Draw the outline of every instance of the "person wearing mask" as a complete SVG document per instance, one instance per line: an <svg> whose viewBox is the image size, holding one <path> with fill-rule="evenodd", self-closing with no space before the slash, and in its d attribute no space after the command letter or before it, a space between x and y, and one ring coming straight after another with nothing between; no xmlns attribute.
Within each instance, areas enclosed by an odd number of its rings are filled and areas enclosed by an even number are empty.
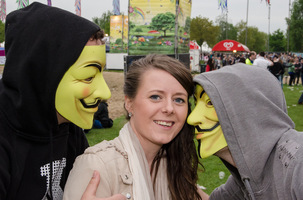
<svg viewBox="0 0 303 200"><path fill-rule="evenodd" d="M71 171L65 189L64 200L75 200L80 199L90 179L93 172L102 174L101 179L96 179L95 183L100 180L100 184L96 189L96 197L108 197L116 193L121 193L129 199L160 200L204 200L208 197L196 184L198 178L197 171L199 162L195 147L193 127L186 123L186 119L190 112L189 98L192 93L193 87L192 76L189 70L179 61L164 55L148 55L132 63L126 75L124 87L125 105L129 120L119 132L119 136L110 141L104 141L86 150L84 154L77 158Z"/></svg>
<svg viewBox="0 0 303 200"><path fill-rule="evenodd" d="M61 200L63 196L63 190L69 173L77 156L83 153L88 146L88 143L82 129L91 127L94 114L97 110L98 104L101 99L108 99L111 94L108 87L103 78L103 69L105 65L105 47L100 40L104 34L97 25L81 17L61 9L35 2L25 8L11 12L6 18L5 39L6 62L3 77L0 82L0 195L0 200L17 199L44 199ZM121 194L114 199L126 199Z"/></svg>
<svg viewBox="0 0 303 200"><path fill-rule="evenodd" d="M195 95L195 107L186 122L196 127L196 137L199 142L199 153L202 158L206 158L211 155L218 156L229 170L231 174L225 184L218 187L209 196L209 200L241 200L245 199L254 200L260 199L293 200L303 198L302 182L303 174L303 133L295 130L295 125L287 113L287 107L283 91L275 77L269 72L257 67L252 67L240 63L211 72L199 74L193 78L196 84Z"/></svg>

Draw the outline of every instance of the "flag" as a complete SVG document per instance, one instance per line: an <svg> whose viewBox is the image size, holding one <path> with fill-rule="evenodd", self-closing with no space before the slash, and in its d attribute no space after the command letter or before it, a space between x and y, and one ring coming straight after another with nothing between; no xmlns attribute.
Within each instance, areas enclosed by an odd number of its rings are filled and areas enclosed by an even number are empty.
<svg viewBox="0 0 303 200"><path fill-rule="evenodd" d="M116 15L120 15L120 0L113 0L113 6L114 10L113 8L113 14Z"/></svg>
<svg viewBox="0 0 303 200"><path fill-rule="evenodd" d="M265 0L266 4L269 5L270 5L270 0ZM262 0L262 1L263 1L264 0Z"/></svg>
<svg viewBox="0 0 303 200"><path fill-rule="evenodd" d="M16 2L18 5L18 9L24 8L25 7L29 5L29 0L16 0Z"/></svg>
<svg viewBox="0 0 303 200"><path fill-rule="evenodd" d="M0 12L0 19L3 23L5 21L6 17L6 4L5 0L1 0L0 4L1 2L0 9L1 9Z"/></svg>
<svg viewBox="0 0 303 200"><path fill-rule="evenodd" d="M48 6L52 6L52 4L51 0L47 0L47 2Z"/></svg>
<svg viewBox="0 0 303 200"><path fill-rule="evenodd" d="M81 0L75 0L75 10L76 8L75 12L76 10L76 15L81 16Z"/></svg>
<svg viewBox="0 0 303 200"><path fill-rule="evenodd" d="M219 8L217 9L220 9L221 7L222 12L225 11L227 11L227 0L218 0Z"/></svg>

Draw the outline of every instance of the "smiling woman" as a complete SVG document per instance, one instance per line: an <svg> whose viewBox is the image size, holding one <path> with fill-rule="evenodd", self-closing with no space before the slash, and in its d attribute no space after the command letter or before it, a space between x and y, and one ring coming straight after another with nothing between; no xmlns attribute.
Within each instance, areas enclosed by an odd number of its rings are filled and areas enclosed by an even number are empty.
<svg viewBox="0 0 303 200"><path fill-rule="evenodd" d="M97 197L106 197L119 193L133 199L182 200L191 199L196 200L201 199L202 191L197 188L197 169L199 163L195 148L193 127L186 123L186 119L190 111L189 97L193 89L193 83L190 71L181 63L177 60L164 55L149 55L141 59L133 62L126 75L124 88L125 100L125 108L128 114L129 122L121 129L118 137L111 141L104 141L86 150L84 154L78 157L69 176L65 190L64 199L80 199L94 171L99 171L101 175L101 181L96 193Z"/></svg>

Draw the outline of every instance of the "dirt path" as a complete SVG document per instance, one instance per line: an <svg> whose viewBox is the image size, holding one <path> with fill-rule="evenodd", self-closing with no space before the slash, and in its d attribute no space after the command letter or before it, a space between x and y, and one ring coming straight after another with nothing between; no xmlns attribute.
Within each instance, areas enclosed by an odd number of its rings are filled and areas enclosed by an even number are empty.
<svg viewBox="0 0 303 200"><path fill-rule="evenodd" d="M104 74L104 78L109 87L112 94L111 98L108 101L107 99L109 113L109 117L113 119L117 118L126 113L124 109L124 98L123 91L124 77L124 73L122 72L106 72L105 70Z"/></svg>

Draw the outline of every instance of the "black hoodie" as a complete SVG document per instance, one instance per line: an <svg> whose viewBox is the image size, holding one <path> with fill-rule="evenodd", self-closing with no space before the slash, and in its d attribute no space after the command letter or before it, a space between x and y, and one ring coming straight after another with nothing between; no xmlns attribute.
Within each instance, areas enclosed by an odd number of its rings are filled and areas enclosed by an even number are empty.
<svg viewBox="0 0 303 200"><path fill-rule="evenodd" d="M64 74L77 59L82 51L86 43L93 34L99 30L98 26L88 20L66 11L39 3L32 3L29 7L12 12L7 16L5 29L6 33L5 39L6 62L2 80L0 80L0 199L61 199L66 180L75 158L84 151L88 144L82 129L70 123L65 123L58 126L55 105L55 96L57 87ZM52 195L49 190L53 191Z"/></svg>

